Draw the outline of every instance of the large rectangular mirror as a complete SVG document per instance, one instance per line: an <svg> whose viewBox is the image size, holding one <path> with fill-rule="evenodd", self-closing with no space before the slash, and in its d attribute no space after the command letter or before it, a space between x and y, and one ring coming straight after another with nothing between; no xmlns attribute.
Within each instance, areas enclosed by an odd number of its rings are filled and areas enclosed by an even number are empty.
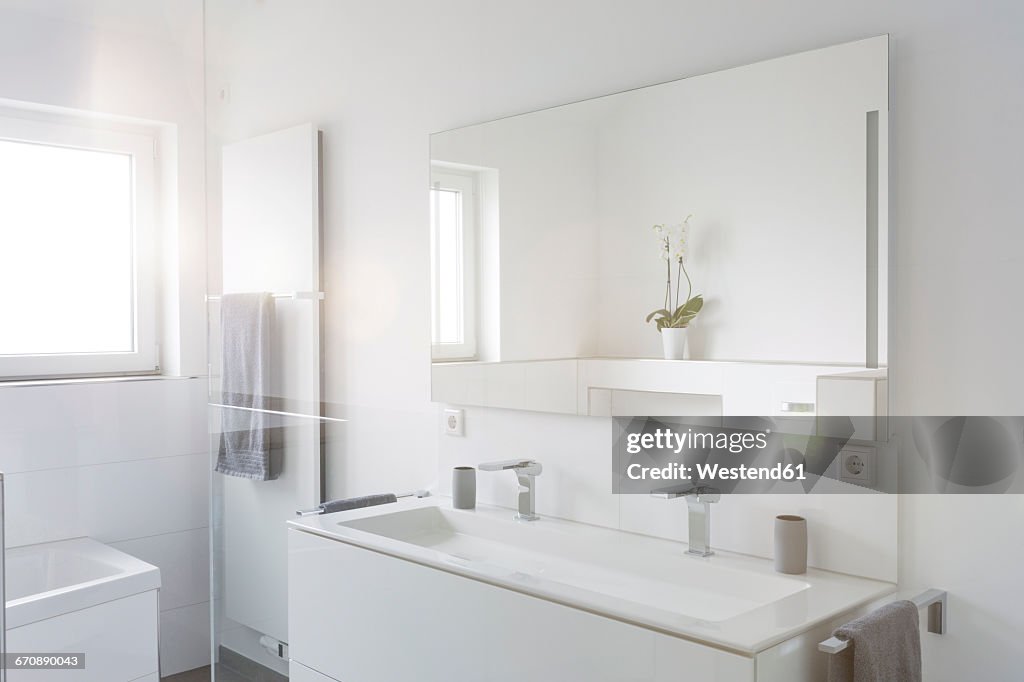
<svg viewBox="0 0 1024 682"><path fill-rule="evenodd" d="M594 415L643 414L885 414L887 388L888 38L881 36L439 133L431 136L431 214L434 399L441 402Z"/></svg>

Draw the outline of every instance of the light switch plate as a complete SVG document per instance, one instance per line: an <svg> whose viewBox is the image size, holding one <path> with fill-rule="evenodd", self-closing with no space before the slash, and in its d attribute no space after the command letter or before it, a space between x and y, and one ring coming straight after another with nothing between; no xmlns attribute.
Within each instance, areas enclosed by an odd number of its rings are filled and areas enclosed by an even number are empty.
<svg viewBox="0 0 1024 682"><path fill-rule="evenodd" d="M446 409L443 411L444 423L444 431L447 435L460 437L464 436L464 411L461 409Z"/></svg>

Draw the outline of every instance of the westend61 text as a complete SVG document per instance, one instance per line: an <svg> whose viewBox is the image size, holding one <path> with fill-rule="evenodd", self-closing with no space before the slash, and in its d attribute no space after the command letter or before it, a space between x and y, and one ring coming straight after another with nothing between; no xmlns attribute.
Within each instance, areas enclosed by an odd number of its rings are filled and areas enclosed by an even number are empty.
<svg viewBox="0 0 1024 682"><path fill-rule="evenodd" d="M803 464L785 464L779 463L772 466L750 466L742 464L728 467L717 464L700 463L692 465L674 463L661 467L649 467L635 463L627 466L627 476L632 480L699 480L703 481L750 480L807 480Z"/></svg>

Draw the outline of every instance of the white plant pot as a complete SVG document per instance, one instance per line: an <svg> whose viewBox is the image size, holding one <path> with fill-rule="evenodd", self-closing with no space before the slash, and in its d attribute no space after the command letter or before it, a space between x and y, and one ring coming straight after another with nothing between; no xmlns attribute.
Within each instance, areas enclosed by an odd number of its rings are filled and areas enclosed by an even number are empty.
<svg viewBox="0 0 1024 682"><path fill-rule="evenodd" d="M666 327L661 330L663 344L664 358L667 360L681 360L685 358L687 339L687 328L670 328Z"/></svg>

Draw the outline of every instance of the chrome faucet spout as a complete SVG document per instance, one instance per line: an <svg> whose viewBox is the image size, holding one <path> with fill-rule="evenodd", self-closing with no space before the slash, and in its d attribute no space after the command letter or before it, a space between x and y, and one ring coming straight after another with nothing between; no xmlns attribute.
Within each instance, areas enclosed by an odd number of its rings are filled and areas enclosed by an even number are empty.
<svg viewBox="0 0 1024 682"><path fill-rule="evenodd" d="M721 498L720 490L706 486L698 486L682 490L667 489L654 492L652 496L668 499L685 498L687 502L688 514L688 530L689 536L687 553L694 556L707 557L715 554L711 548L710 511L710 504L719 502Z"/></svg>
<svg viewBox="0 0 1024 682"><path fill-rule="evenodd" d="M482 463L477 468L482 471L512 471L516 474L519 486L518 499L518 511L515 518L521 521L536 521L539 517L535 512L536 477L542 473L542 465L534 460L524 459L516 459Z"/></svg>

